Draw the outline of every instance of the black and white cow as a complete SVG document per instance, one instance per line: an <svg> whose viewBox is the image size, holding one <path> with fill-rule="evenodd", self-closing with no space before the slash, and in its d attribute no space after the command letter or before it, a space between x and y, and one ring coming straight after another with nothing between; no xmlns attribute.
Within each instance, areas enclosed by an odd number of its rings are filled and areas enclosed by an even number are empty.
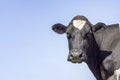
<svg viewBox="0 0 120 80"><path fill-rule="evenodd" d="M85 16L75 16L71 21L68 26L64 26L63 24L58 23L53 25L52 28L56 33L61 34L66 33L67 35L68 42L69 46L69 50L68 61L72 62L73 63L77 63L86 62L88 66L96 78L98 80L120 80L120 28L119 24L107 25L106 25L103 23L97 23L96 25L92 25L89 21Z"/></svg>

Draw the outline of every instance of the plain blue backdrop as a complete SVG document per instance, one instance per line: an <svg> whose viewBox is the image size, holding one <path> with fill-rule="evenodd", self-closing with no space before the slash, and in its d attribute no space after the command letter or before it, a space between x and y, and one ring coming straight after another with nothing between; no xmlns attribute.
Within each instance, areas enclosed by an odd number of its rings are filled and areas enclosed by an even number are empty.
<svg viewBox="0 0 120 80"><path fill-rule="evenodd" d="M120 21L120 0L0 0L0 80L96 80L91 72L85 63L79 64L73 64L69 62L67 62L68 49L66 36L65 34L61 35L59 35L55 33L51 30L51 26L56 23L62 23L66 26L74 16L79 15L83 15L87 17L90 21L92 24L96 24L98 22L103 22L107 24L112 24L119 23Z"/></svg>

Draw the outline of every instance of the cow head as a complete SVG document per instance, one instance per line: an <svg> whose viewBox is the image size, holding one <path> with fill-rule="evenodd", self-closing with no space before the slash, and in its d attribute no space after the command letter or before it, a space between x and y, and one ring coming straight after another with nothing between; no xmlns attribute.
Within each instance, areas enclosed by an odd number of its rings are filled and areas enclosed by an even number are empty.
<svg viewBox="0 0 120 80"><path fill-rule="evenodd" d="M62 24L58 23L53 25L52 28L52 30L59 34L61 34L66 33L68 41L69 49L68 61L70 61L74 63L81 63L82 61L86 61L87 59L87 51L89 51L90 46L91 42L89 40L90 37L93 37L92 28L90 23L86 17L82 16L75 16L71 21L68 26L66 26Z"/></svg>

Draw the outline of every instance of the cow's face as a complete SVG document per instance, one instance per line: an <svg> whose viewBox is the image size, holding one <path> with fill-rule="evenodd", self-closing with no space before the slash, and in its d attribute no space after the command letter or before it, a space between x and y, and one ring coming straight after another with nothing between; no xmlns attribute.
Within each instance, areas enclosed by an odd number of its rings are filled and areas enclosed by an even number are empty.
<svg viewBox="0 0 120 80"><path fill-rule="evenodd" d="M77 16L75 17L74 17L68 26L63 26L65 25L59 24L59 23L52 26L52 29L56 32L60 34L66 33L68 41L69 49L68 61L70 61L74 63L81 63L81 62L86 60L87 58L86 52L89 46L88 40L87 37L91 33L91 29L89 21L83 16Z"/></svg>

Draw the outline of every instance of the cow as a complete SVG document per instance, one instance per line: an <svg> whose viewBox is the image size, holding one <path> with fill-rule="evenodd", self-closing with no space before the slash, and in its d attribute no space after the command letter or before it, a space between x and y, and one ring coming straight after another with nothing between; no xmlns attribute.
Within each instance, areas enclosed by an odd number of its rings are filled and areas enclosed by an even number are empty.
<svg viewBox="0 0 120 80"><path fill-rule="evenodd" d="M91 71L97 80L120 80L120 26L119 24L115 24L107 25L101 22L98 23L94 25L90 23L90 22L86 17L81 15L78 15L74 17L67 26L64 25L60 23L57 23L52 26L52 30L59 34L61 34L66 33L68 41L69 50L68 59L66 59L70 62L75 63L80 63L85 62L88 66Z"/></svg>

